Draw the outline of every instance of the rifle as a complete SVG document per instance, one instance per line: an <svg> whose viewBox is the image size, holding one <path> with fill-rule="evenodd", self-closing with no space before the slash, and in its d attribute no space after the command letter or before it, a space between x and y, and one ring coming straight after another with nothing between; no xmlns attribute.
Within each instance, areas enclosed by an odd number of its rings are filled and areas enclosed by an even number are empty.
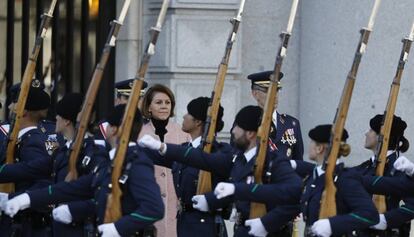
<svg viewBox="0 0 414 237"><path fill-rule="evenodd" d="M279 48L274 67L273 73L270 77L270 85L267 92L265 104L260 127L258 128L257 137L257 146L258 148L256 156L254 175L255 183L259 184L263 183L262 177L267 153L270 128L275 105L275 101L278 95L279 76L284 58L286 57L289 40L291 35L299 1L300 0L293 0L292 4L286 32L282 32L280 35L281 39L281 44ZM261 217L266 214L266 208L265 204L252 202L250 206L250 219Z"/></svg>
<svg viewBox="0 0 414 237"><path fill-rule="evenodd" d="M142 87L151 56L155 54L155 48L168 8L170 0L164 0L157 20L156 26L151 28L151 37L142 58L141 63L136 75L124 114L122 122L117 134L118 138L118 145L115 155L111 181L112 185L111 188L111 192L108 196L104 222L109 223L116 221L122 216L121 207L121 201L122 191L118 181L121 175L130 137L131 129L137 108Z"/></svg>
<svg viewBox="0 0 414 237"><path fill-rule="evenodd" d="M20 91L17 103L15 107L15 112L11 111L10 129L7 146L5 164L10 164L14 163L14 158L17 139L21 124L21 121L24 111L28 94L30 89L32 79L34 75L38 56L40 52L43 42L52 19L57 0L53 0L50 5L48 12L43 14L41 23L35 40L35 44L32 50L25 69L22 80L21 85ZM0 185L0 190L7 193L14 192L14 183L9 183Z"/></svg>
<svg viewBox="0 0 414 237"><path fill-rule="evenodd" d="M376 0L371 14L367 28L362 28L360 32L361 34L360 40L356 51L351 69L347 77L345 85L343 89L340 101L337 109L332 128L329 146L328 147L328 152L324 159L323 168L325 171L325 188L322 195L319 217L321 219L329 218L336 215L336 202L335 198L336 192L336 188L334 182L334 173L341 142L342 135L347 115L358 70L361 59L365 52L369 37L373 27L377 11L380 4L381 0Z"/></svg>
<svg viewBox="0 0 414 237"><path fill-rule="evenodd" d="M410 51L414 36L414 25L413 23L409 36L402 40L403 44L396 72L392 82L386 107L384 113L383 119L381 123L381 128L380 133L378 137L378 141L375 152L376 176L383 176L385 167L389 140L396 104L400 86L400 83L404 69ZM386 204L384 195L374 195L373 200L380 214L386 212Z"/></svg>
<svg viewBox="0 0 414 237"><path fill-rule="evenodd" d="M207 115L202 138L201 142L204 152L211 153L215 135L216 129L216 124L220 103L221 97L223 90L225 78L227 73L229 60L233 45L236 39L237 34L240 24L245 4L245 0L241 0L239 8L237 14L235 18L231 19L232 29L227 41L224 55L221 62L219 66L214 88L211 94ZM209 172L200 170L198 179L197 194L203 194L212 191L211 173Z"/></svg>
<svg viewBox="0 0 414 237"><path fill-rule="evenodd" d="M70 153L69 157L68 172L67 176L65 177L65 181L71 181L77 179L78 175L76 166L80 151L83 145L85 135L89 122L92 110L103 75L106 65L110 55L111 50L115 47L118 34L125 18L130 4L131 0L125 0L121 11L118 20L113 20L111 23L111 27L104 47L99 61L95 68L81 111L80 118L76 125L75 132L75 139L71 145L68 151Z"/></svg>

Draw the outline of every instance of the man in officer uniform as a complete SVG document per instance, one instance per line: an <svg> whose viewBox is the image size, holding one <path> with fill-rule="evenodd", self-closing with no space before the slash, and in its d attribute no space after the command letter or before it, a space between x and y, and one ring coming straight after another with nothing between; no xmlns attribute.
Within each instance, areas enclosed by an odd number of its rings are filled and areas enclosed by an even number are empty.
<svg viewBox="0 0 414 237"><path fill-rule="evenodd" d="M232 133L234 137L234 144L240 152L235 154L231 151L223 150L209 154L205 153L201 150L172 144L156 143L147 138L139 140L139 145L154 150L158 150L166 159L173 160L190 165L194 167L208 171L217 176L224 177L230 175L229 179L230 183L219 183L216 187L226 192L212 192L201 195L197 195L192 198L194 208L203 212L213 211L227 206L233 202L235 207L230 219L236 222L235 235L237 237L253 235L258 236L291 236L280 229L285 230L286 224L297 216L300 210L299 203L302 185L302 181L295 173L290 165L289 160L282 157L278 157L276 153L269 151L266 156L264 180L264 185L254 184L254 171L257 148L257 131L261 122L262 110L259 106L247 106L240 110L235 119ZM251 202L265 203L268 213L262 217L249 220Z"/></svg>
<svg viewBox="0 0 414 237"><path fill-rule="evenodd" d="M137 146L135 142L142 126L142 117L139 111L135 115L128 147L119 181L122 189L121 208L122 217L118 220L112 223L103 224L105 215L108 195L111 191L112 165L118 143L118 130L121 124L126 105L118 105L113 110L107 119L109 125L106 132L107 136L107 140L113 149L109 152L109 159L95 167L94 172L71 182L63 182L50 186L47 188L22 194L9 201L5 204L5 213L11 216L15 215L19 210L23 210L29 207L39 207L47 205L79 200L87 200L94 198L95 206L96 222L100 233L104 236L155 236L142 233L145 228L149 227L155 222L163 218L164 212L164 206L162 201L159 187L155 180L153 162L147 156L141 148Z"/></svg>
<svg viewBox="0 0 414 237"><path fill-rule="evenodd" d="M3 164L0 168L0 183L14 183L15 187L15 193L18 194L25 191L44 187L50 183L50 172L51 158L46 149L47 143L47 136L42 132L38 126L39 122L45 115L50 104L50 96L40 88L31 87L27 99L24 112L21 121L21 126L18 135L18 140L16 144L15 160L13 164ZM1 230L0 236L8 236L11 234L26 236L47 236L48 228L48 217L47 212L31 209L15 217L11 226L11 219L2 217ZM7 198L12 198L16 194L9 194Z"/></svg>
<svg viewBox="0 0 414 237"><path fill-rule="evenodd" d="M270 135L271 140L269 143L270 148L287 157L294 160L303 160L303 143L299 120L287 114L280 114L277 112L278 98L277 96L275 105L275 109L272 115L272 119ZM270 85L270 77L274 71L265 71L248 75L247 79L251 80L251 91L252 95L262 109L264 108L268 89ZM280 73L279 78L279 82L283 77L283 73ZM278 91L282 88L280 81L278 85Z"/></svg>

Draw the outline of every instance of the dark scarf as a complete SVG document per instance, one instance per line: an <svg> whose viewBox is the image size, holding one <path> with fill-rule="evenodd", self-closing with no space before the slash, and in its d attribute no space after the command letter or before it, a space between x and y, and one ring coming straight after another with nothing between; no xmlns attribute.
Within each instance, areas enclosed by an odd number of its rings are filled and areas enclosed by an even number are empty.
<svg viewBox="0 0 414 237"><path fill-rule="evenodd" d="M169 119L165 120L160 120L153 118L151 118L151 121L153 125L155 128L155 134L159 136L161 142L164 142L164 136L167 132L166 126L167 126Z"/></svg>

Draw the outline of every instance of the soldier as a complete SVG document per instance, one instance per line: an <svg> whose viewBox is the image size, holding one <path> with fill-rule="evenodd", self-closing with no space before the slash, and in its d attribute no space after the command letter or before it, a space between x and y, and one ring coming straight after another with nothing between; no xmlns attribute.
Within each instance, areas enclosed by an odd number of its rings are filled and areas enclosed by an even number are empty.
<svg viewBox="0 0 414 237"><path fill-rule="evenodd" d="M400 176L404 176L403 172L398 172L393 168L393 164L399 156L401 151L403 153L408 150L409 146L408 140L404 136L404 131L407 126L406 122L399 117L394 115L389 138L387 156L385 163L384 174L385 177ZM386 200L387 212L380 215L381 222L384 223L391 219L395 220L393 225L388 225L388 229L385 231L389 234L396 233L400 236L409 236L410 225L409 223L405 224L402 222L397 226L394 224L401 218L397 218L400 214L407 215L405 210L400 208L399 204L403 196L399 195L395 196L387 195ZM370 121L370 129L366 132L365 147L370 150L375 154L376 152L378 141L378 137L380 133L381 125L383 119L383 115L377 113ZM364 175L369 176L375 175L376 171L376 164L375 155L355 168L357 171ZM373 236L380 234L377 232L383 232L384 228L384 224L383 225L373 226L373 229L364 231ZM408 200L403 200L406 202L413 202ZM367 185L371 187L371 184ZM378 229L379 231L373 230Z"/></svg>
<svg viewBox="0 0 414 237"><path fill-rule="evenodd" d="M46 149L47 143L47 136L42 132L38 126L39 123L46 113L50 103L50 96L40 88L31 87L28 95L24 113L21 119L21 125L16 146L15 163L11 164L3 164L0 168L0 183L7 183L12 182L15 186L15 193L7 195L10 198L22 192L39 188L44 187L50 183L51 158ZM2 217L1 224L1 236L19 235L24 236L47 236L48 228L50 219L47 212L43 210L30 209L14 217L12 226L10 218Z"/></svg>
<svg viewBox="0 0 414 237"><path fill-rule="evenodd" d="M254 183L253 173L255 164L257 130L260 124L262 109L257 106L247 106L240 110L235 119L232 133L234 137L234 144L240 152L236 154L228 150L222 150L209 154L203 152L199 149L157 142L149 137L140 140L139 145L155 150L159 150L168 159L174 160L211 172L218 177L229 177L230 185L221 185L226 187L218 195L220 199L212 192L201 195L197 195L192 198L194 208L204 212L213 211L227 206L234 202L234 214L229 218L236 222L235 229L235 237L252 235L259 236L287 236L281 229L299 213L299 204L301 185L301 180L294 172L290 166L289 161L271 152L267 153L264 178L265 185L259 185ZM249 209L252 201L265 203L268 213L260 218L249 220ZM228 195L230 197L222 198Z"/></svg>
<svg viewBox="0 0 414 237"><path fill-rule="evenodd" d="M226 236L226 231L223 220L219 212L202 212L193 208L191 199L196 193L198 182L199 170L190 166L160 157L157 153L150 153L150 157L154 160L155 164L167 167L172 170L174 185L179 204L179 209L177 215L177 236L182 237L203 236L207 237L218 236ZM190 147L202 149L201 144L202 135L205 128L210 98L204 97L199 97L191 101L187 106L187 114L183 116L182 130L191 135L191 142L182 144L185 147ZM220 106L217 118L216 127L216 132L220 132L225 124L222 120L224 109ZM213 151L224 150L231 150L230 146L224 143L213 142ZM220 177L214 176L213 181L214 185L224 180L228 177ZM147 139L152 140L154 139L145 134L141 141Z"/></svg>
<svg viewBox="0 0 414 237"><path fill-rule="evenodd" d="M278 154L282 154L293 160L303 160L303 143L299 120L287 114L280 114L277 112L278 98L276 98L275 109L272 116L271 131L269 145L271 149L276 150ZM258 105L263 109L265 105L267 91L270 84L270 77L274 71L265 71L248 75L247 79L251 80L251 92ZM283 79L283 73L280 73L279 80ZM278 89L279 91L282 87L279 82Z"/></svg>
<svg viewBox="0 0 414 237"><path fill-rule="evenodd" d="M40 130L48 136L48 143L54 147L50 146L50 148L55 148L64 144L64 140L62 136L55 133L55 122L47 118L50 108L44 112L44 115L40 121L38 126ZM11 86L9 90L10 98L10 103L8 107L10 111L13 111L18 99L20 88L21 83L18 83ZM44 90L46 86L42 82L37 79L33 79L30 87L38 88ZM9 124L5 124L0 127L5 136L8 136L9 128ZM49 150L50 154L53 150Z"/></svg>
<svg viewBox="0 0 414 237"><path fill-rule="evenodd" d="M325 185L325 171L321 168L327 154L331 133L332 125L327 124L323 125L319 125L309 131L309 137L311 140L309 147L309 159L315 161L316 166L304 161L291 161L292 166L300 173L307 174L305 181L305 187L302 196L301 201L303 217L306 223L305 236L319 236L323 237L334 236L351 235L353 231L364 229L376 224L379 220L377 211L369 195L363 187L359 173L352 169L344 168L344 165L339 159L335 169L335 185L337 189L336 200L337 215L328 219L319 219L319 215L322 195ZM350 146L345 142L349 135L344 128L338 157L347 156L350 152Z"/></svg>
<svg viewBox="0 0 414 237"><path fill-rule="evenodd" d="M54 178L54 183L64 182L68 171L69 157L70 153L69 149L75 135L75 126L77 116L81 109L82 103L82 95L78 93L68 93L56 104L56 132L63 135L66 140L66 144L58 149L53 155L53 167L52 178ZM85 230L91 222L91 218L93 218L94 204L90 201L78 201L61 205L53 210L53 236L83 236ZM91 173L95 167L106 159L106 150L104 146L95 144L93 137L87 137L84 142L80 156L83 159L78 159L77 166L77 172L79 177Z"/></svg>
<svg viewBox="0 0 414 237"><path fill-rule="evenodd" d="M25 193L18 196L8 201L5 205L5 210L6 214L13 216L20 210L28 208L79 200L87 200L94 198L96 221L99 231L104 237L111 236L154 236L142 233L143 229L151 225L162 218L164 213L164 208L161 197L160 190L155 180L153 163L142 150L137 146L135 142L142 126L142 116L138 110L136 114L131 132L130 141L124 163L122 174L123 179L119 181L123 192L121 201L122 209L121 211L123 216L115 222L103 224L107 202L107 197L111 190L111 170L112 160L115 156L118 139L117 133L125 110L126 105L117 105L107 119L109 125L106 131L108 143L111 145L112 149L109 153L109 159L95 167L93 173L85 175L74 181L68 183L64 182L50 186L44 189Z"/></svg>

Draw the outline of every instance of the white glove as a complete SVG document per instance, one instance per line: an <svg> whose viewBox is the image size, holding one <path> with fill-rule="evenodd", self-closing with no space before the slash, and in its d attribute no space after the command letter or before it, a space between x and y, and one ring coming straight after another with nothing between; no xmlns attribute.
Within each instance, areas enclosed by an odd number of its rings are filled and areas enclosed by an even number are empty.
<svg viewBox="0 0 414 237"><path fill-rule="evenodd" d="M114 224L113 223L109 223L107 224L102 224L98 226L98 230L100 234L101 232L101 237L121 237L116 228Z"/></svg>
<svg viewBox="0 0 414 237"><path fill-rule="evenodd" d="M233 195L235 191L235 185L231 183L221 182L220 183L219 182L214 190L214 194L216 195L217 199L221 199L228 196Z"/></svg>
<svg viewBox="0 0 414 237"><path fill-rule="evenodd" d="M313 225L312 224L311 231L314 235L322 237L328 237L332 235L332 232L330 223L328 219L323 219L316 221Z"/></svg>
<svg viewBox="0 0 414 237"><path fill-rule="evenodd" d="M65 204L53 209L52 213L53 215L53 219L58 222L60 222L66 224L70 224L72 221L72 216L69 209L68 205Z"/></svg>
<svg viewBox="0 0 414 237"><path fill-rule="evenodd" d="M19 210L23 210L29 208L30 206L30 198L28 194L27 193L23 193L13 198L6 202L4 209L4 212L11 217L13 217Z"/></svg>
<svg viewBox="0 0 414 237"><path fill-rule="evenodd" d="M255 218L257 219L250 219L245 221L245 225L246 227L250 227L250 229L248 233L250 235L260 237L266 237L268 233L263 225L263 224L260 218Z"/></svg>
<svg viewBox="0 0 414 237"><path fill-rule="evenodd" d="M394 163L394 165L393 165L395 169L406 173L408 176L412 176L414 173L414 163L409 160L405 157L404 156L400 156Z"/></svg>
<svg viewBox="0 0 414 237"><path fill-rule="evenodd" d="M5 204L8 200L8 193L0 192L0 214L3 209L4 211Z"/></svg>
<svg viewBox="0 0 414 237"><path fill-rule="evenodd" d="M152 150L160 150L161 146L162 143L158 140L147 134L146 134L138 141L138 145L144 148L148 148Z"/></svg>
<svg viewBox="0 0 414 237"><path fill-rule="evenodd" d="M291 167L292 167L295 171L297 167L297 164L295 160L290 160Z"/></svg>
<svg viewBox="0 0 414 237"><path fill-rule="evenodd" d="M203 212L208 212L209 210L208 204L206 199L205 195L196 195L192 197L193 207L193 208Z"/></svg>
<svg viewBox="0 0 414 237"><path fill-rule="evenodd" d="M387 228L387 222L385 217L384 214L380 214L379 217L380 221L377 224L370 227L371 229L382 230L386 230Z"/></svg>

